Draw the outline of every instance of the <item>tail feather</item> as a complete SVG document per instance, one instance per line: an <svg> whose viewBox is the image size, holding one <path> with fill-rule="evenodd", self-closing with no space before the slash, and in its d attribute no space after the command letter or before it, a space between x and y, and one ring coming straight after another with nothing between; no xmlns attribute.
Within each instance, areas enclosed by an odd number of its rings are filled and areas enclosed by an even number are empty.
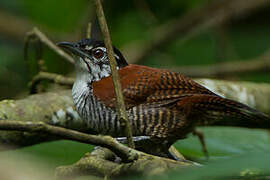
<svg viewBox="0 0 270 180"><path fill-rule="evenodd" d="M270 128L270 117L265 114L250 107L238 102L233 101L234 105L232 103L229 107L230 111L222 116L220 117L219 121L212 123L212 125L237 126L253 128ZM227 100L230 101L232 100Z"/></svg>
<svg viewBox="0 0 270 180"><path fill-rule="evenodd" d="M228 99L217 96L209 95L190 95L182 98L179 102L179 106L188 107L190 116L196 115L199 120L199 125L216 125L233 126L237 126L253 128L270 128L270 117L267 115L248 106L233 100Z"/></svg>

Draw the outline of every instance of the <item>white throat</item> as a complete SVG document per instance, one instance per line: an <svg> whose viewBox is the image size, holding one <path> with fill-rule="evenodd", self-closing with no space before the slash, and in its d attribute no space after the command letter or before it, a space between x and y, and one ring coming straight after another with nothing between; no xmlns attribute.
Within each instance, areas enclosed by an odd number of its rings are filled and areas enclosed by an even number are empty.
<svg viewBox="0 0 270 180"><path fill-rule="evenodd" d="M91 84L96 81L100 81L103 78L105 78L111 75L111 72L109 64L99 64L93 63L89 60L87 60L88 64L88 67L85 62L80 58L75 61L76 77L72 90L73 95L74 94L81 95L81 93L87 93L84 91L89 91L90 88L91 90Z"/></svg>

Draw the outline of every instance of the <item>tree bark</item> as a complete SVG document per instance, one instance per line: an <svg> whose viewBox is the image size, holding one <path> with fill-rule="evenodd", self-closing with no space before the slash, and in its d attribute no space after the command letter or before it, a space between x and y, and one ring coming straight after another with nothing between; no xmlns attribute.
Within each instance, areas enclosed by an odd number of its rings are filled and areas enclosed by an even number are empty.
<svg viewBox="0 0 270 180"><path fill-rule="evenodd" d="M71 129L75 129L81 131L86 131L88 127L84 123L80 118L77 113L74 109L70 90L62 90L62 91L33 95L20 100L4 100L0 102L0 120L13 120L25 122L27 121L40 122L44 122L53 125L65 127ZM13 148L27 146L55 139L55 137L49 136L45 134L40 134L23 132L9 131L0 131L0 144L4 145L8 145L9 148Z"/></svg>
<svg viewBox="0 0 270 180"><path fill-rule="evenodd" d="M71 165L58 167L56 170L56 177L63 179L63 178L70 177L82 176L91 175L105 177L107 176L112 177L126 176L137 175L142 175L146 176L159 175L165 172L164 171L194 166L192 167L200 166L200 164L187 160L177 161L147 154L139 155L137 160L132 162L126 163L119 163L115 160L115 156L110 150L103 148L98 148L91 153L87 153L76 163Z"/></svg>

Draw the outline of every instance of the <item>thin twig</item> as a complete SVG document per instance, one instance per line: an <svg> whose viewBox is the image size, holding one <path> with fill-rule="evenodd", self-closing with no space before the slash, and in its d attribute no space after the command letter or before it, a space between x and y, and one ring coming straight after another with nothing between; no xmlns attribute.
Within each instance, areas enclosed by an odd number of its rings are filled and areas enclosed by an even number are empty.
<svg viewBox="0 0 270 180"><path fill-rule="evenodd" d="M38 38L41 42L47 46L59 55L66 60L71 63L74 64L74 62L73 58L61 49L54 44L51 40L49 40L47 36L41 32L38 28L34 27L32 31L28 32L25 42L25 45L24 52L26 55L27 58L27 52L29 44L29 40L31 40L33 38Z"/></svg>
<svg viewBox="0 0 270 180"><path fill-rule="evenodd" d="M142 40L139 42L135 42L128 45L124 49L124 54L126 54L128 59L130 63L140 63L147 58L153 54L152 52L157 50L166 49L166 47L176 40L180 40L183 42L201 33L210 28L218 25L228 21L236 17L242 16L260 8L264 7L270 4L270 0L222 0L218 1L214 1L206 6L197 10L193 10L184 16L182 16L175 20L172 20L168 23L157 28L147 33L153 35L151 39L146 41Z"/></svg>
<svg viewBox="0 0 270 180"><path fill-rule="evenodd" d="M39 72L32 80L29 85L30 90L30 94L32 94L36 93L37 87L38 85L41 81L46 80L57 84L62 85L72 86L74 82L74 79L63 76L59 74L44 72Z"/></svg>
<svg viewBox="0 0 270 180"><path fill-rule="evenodd" d="M112 76L116 98L118 116L122 127L125 128L125 133L127 137L128 145L133 148L135 147L134 143L132 139L132 132L130 124L127 117L126 110L124 102L123 93L122 95L120 80L118 73L116 69L116 61L115 61L113 49L110 36L108 27L106 21L101 2L100 0L95 0L96 11L101 29L101 30L103 34L105 45L107 49L109 59L110 63L110 67L112 72Z"/></svg>
<svg viewBox="0 0 270 180"><path fill-rule="evenodd" d="M42 67L41 64L43 64L39 61L41 61L42 53L41 47L42 47L40 40L34 35L32 31L31 32L27 32L24 41L24 59L27 63L28 67L29 65L29 70L30 70L32 74L35 74L33 70L32 72L31 70L36 69L34 70L40 72ZM31 42L37 42L37 45L33 46L35 47L35 60L37 61L36 64L36 68L32 68L32 63L29 59L28 56L28 51L30 43Z"/></svg>
<svg viewBox="0 0 270 180"><path fill-rule="evenodd" d="M267 51L260 56L250 60L245 61L241 60L236 61L219 63L211 65L201 66L186 66L171 68L170 69L191 77L218 77L231 76L237 74L243 73L258 72L263 72L261 71L269 72L270 68L270 51Z"/></svg>
<svg viewBox="0 0 270 180"><path fill-rule="evenodd" d="M27 33L26 37L25 38L24 53L24 57L26 61L28 58L28 51L29 45L31 40L38 40L38 46L35 46L36 50L37 69L38 73L33 79L31 83L29 84L30 90L30 94L38 93L37 92L37 87L39 83L43 80L49 80L56 83L63 85L70 85L71 82L73 82L73 79L65 78L59 75L45 72L47 69L44 64L44 62L42 58L42 44L46 45L66 60L71 63L75 63L71 56L66 53L57 46L50 40L46 37L46 35L36 28L33 28L33 30Z"/></svg>
<svg viewBox="0 0 270 180"><path fill-rule="evenodd" d="M89 38L91 37L91 31L92 25L89 21L87 28L86 37Z"/></svg>
<svg viewBox="0 0 270 180"><path fill-rule="evenodd" d="M52 135L60 138L63 139L71 140L79 142L105 147L111 150L120 157L121 157L123 161L128 162L135 160L138 156L136 151L116 141L116 140L109 136L91 135L76 131L60 127L50 125L46 124L43 122L34 122L30 121L26 122L9 120L4 120L0 121L0 130L8 130L33 132L38 133L44 133Z"/></svg>

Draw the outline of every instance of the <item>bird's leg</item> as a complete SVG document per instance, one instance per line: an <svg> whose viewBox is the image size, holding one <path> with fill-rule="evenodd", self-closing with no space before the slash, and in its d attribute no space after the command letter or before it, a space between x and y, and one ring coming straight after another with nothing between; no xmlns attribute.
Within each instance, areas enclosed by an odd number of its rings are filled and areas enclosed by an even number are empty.
<svg viewBox="0 0 270 180"><path fill-rule="evenodd" d="M192 133L193 135L198 137L202 147L202 150L207 160L208 158L209 160L209 155L206 145L203 133L202 132L197 130L198 129L194 129Z"/></svg>

